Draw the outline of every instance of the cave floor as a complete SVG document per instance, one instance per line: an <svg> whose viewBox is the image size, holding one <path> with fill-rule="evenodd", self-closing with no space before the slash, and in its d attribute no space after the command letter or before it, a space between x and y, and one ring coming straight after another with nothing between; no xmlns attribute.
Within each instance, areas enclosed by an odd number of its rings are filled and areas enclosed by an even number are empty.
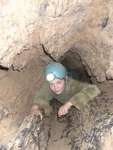
<svg viewBox="0 0 113 150"><path fill-rule="evenodd" d="M62 150L69 150L71 149L71 145L68 143L70 143L70 139L67 137L62 137L63 133L64 128L65 130L66 124L63 122L59 122L57 119L57 117L54 117L54 114L51 119L52 119L51 126L51 132L50 130L51 134L48 145L48 150L59 150L57 149Z"/></svg>

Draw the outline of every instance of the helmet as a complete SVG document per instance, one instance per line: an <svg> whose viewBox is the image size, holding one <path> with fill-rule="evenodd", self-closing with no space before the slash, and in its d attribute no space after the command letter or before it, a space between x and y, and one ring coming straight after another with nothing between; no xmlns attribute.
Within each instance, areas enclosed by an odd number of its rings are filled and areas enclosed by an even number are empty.
<svg viewBox="0 0 113 150"><path fill-rule="evenodd" d="M57 78L61 78L60 79L64 78L67 74L66 68L60 63L55 63L57 62L49 64L48 64L45 69L45 79L50 82Z"/></svg>

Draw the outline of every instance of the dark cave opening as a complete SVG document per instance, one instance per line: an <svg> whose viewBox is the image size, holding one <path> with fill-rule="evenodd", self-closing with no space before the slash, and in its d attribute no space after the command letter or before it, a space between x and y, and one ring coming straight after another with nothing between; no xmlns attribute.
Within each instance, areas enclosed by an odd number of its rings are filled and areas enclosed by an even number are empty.
<svg viewBox="0 0 113 150"><path fill-rule="evenodd" d="M90 83L92 82L89 75L88 74L85 67L82 62L80 55L74 50L76 49L72 49L68 50L60 59L60 62L65 66L66 66L68 73L68 75L75 79L80 80L84 82L88 82Z"/></svg>
<svg viewBox="0 0 113 150"><path fill-rule="evenodd" d="M68 76L69 76L75 79L85 82L92 83L92 78L89 76L85 66L84 65L81 57L77 52L75 49L76 48L72 48L70 49L65 53L64 54L64 55L60 57L58 61L62 63L66 68L68 72ZM43 44L42 47L44 53L46 57L46 62L43 58L45 64L47 65L48 63L53 62L57 62L51 55L47 53L46 49Z"/></svg>

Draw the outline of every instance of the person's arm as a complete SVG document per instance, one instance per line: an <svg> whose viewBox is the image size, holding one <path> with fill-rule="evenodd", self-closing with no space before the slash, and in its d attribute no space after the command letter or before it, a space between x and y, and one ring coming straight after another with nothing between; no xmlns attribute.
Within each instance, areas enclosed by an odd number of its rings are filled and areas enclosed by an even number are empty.
<svg viewBox="0 0 113 150"><path fill-rule="evenodd" d="M38 105L39 108L44 109L45 114L48 115L51 113L52 109L52 108L49 103L52 98L52 96L48 85L45 81L45 83L43 83L41 87L39 88L41 89L38 89L37 93L34 98L33 101L33 105Z"/></svg>
<svg viewBox="0 0 113 150"><path fill-rule="evenodd" d="M92 100L101 93L99 89L96 85L84 83L83 82L80 86L81 90L77 93L69 100L72 104L73 105L80 110L87 104L88 104L88 102ZM75 87L76 89L76 84Z"/></svg>

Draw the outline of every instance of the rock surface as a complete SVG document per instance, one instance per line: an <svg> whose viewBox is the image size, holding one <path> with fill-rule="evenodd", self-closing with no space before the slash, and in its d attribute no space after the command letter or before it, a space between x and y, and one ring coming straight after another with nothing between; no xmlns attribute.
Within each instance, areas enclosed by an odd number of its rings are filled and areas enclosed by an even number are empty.
<svg viewBox="0 0 113 150"><path fill-rule="evenodd" d="M14 150L19 149L27 149L25 150L34 149L46 150L48 141L49 125L47 119L44 123L37 120L29 120L26 124L26 119L24 119L29 113L33 97L36 91L40 86L42 81L42 73L44 65L51 61L55 60L57 61L63 59L61 58L67 56L67 66L71 61L71 67L74 68L76 63L74 64L77 55L79 56L79 60L93 81L103 82L107 79L113 79L113 8L113 1L111 0L55 0L28 0L27 2L24 0L1 0L0 3L0 149L3 150L13 147ZM98 86L100 86L102 90L102 95L93 101L82 113L72 109L69 116L62 118L65 123L67 121L67 127L64 131L62 137L67 137L71 138L72 150L80 149L87 150L89 148L95 150L99 148L103 150L109 150L113 145L111 140L113 137L112 129L113 121L113 97L112 93L113 89L113 84L109 82ZM50 56L52 60L45 55L45 53ZM42 130L38 130L39 125ZM70 55L66 56L69 51Z"/></svg>
<svg viewBox="0 0 113 150"><path fill-rule="evenodd" d="M112 36L113 28L113 9L112 11L113 3L111 0L108 1L104 0L72 0L74 1L66 0L27 0L27 4L25 0L2 0L0 3L0 57L0 64L8 69L12 64L15 65L15 58L17 58L17 65L18 63L18 58L20 54L29 56L22 60L22 66L26 65L24 61L26 58L28 62L32 56L28 55L31 53L33 47L37 47L37 45L44 45L45 49L53 58L57 60L72 48L80 55L82 62L86 68L89 75L94 77L97 81L101 82L107 79L113 79L113 41L113 34ZM40 54L40 50L38 53Z"/></svg>
<svg viewBox="0 0 113 150"><path fill-rule="evenodd" d="M1 127L0 134L0 144L4 145L8 144L11 139L15 138L18 128L21 126L22 122L26 116L30 113L30 109L32 104L32 101L36 91L37 91L38 87L40 87L42 79L42 72L44 65L44 63L41 63L39 56L35 54L35 58L30 60L32 61L29 63L28 63L27 67L20 71L14 71L12 70L13 68L9 70L0 70L0 129Z"/></svg>

